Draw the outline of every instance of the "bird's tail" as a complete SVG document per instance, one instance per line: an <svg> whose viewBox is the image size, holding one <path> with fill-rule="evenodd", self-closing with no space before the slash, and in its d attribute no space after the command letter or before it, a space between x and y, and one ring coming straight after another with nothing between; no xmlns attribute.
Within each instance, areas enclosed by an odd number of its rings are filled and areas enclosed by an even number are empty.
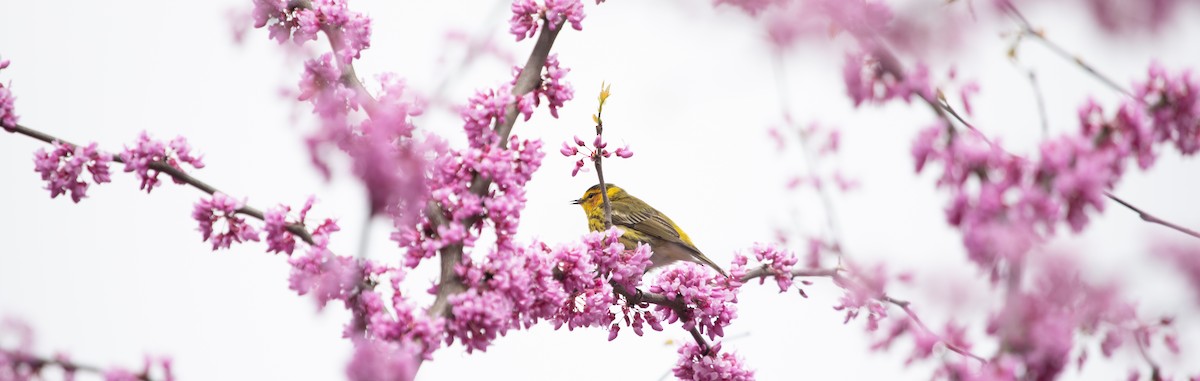
<svg viewBox="0 0 1200 381"><path fill-rule="evenodd" d="M703 254L696 252L694 258L695 262L708 266L712 268L718 272L723 276L727 278L729 277L729 274L718 265Z"/></svg>

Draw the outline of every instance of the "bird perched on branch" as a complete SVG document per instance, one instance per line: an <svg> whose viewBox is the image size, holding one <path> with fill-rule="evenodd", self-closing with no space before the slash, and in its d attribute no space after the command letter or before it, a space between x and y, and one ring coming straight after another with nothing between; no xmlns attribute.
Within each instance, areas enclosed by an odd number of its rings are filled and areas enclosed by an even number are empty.
<svg viewBox="0 0 1200 381"><path fill-rule="evenodd" d="M650 269L660 267L681 260L689 261L709 266L725 276L728 274L696 248L686 233L667 216L641 200L629 194L623 189L612 184L606 184L611 211L612 224L625 230L619 241L628 249L635 249L639 242L648 244L653 251ZM573 204L581 205L588 219L588 226L591 231L605 231L605 214L600 184L589 188L580 199L572 200Z"/></svg>

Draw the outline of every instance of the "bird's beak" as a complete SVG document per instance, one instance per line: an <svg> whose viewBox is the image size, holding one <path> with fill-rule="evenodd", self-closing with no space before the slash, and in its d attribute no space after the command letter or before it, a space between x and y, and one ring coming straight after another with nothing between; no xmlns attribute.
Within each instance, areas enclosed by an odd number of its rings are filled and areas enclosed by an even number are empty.
<svg viewBox="0 0 1200 381"><path fill-rule="evenodd" d="M577 205L582 203L582 199L576 199L571 201L571 204Z"/></svg>

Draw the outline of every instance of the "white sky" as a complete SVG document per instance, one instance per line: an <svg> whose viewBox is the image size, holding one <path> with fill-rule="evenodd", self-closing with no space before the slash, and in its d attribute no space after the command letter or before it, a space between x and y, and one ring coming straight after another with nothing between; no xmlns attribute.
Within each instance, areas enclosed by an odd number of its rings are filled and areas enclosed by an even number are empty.
<svg viewBox="0 0 1200 381"><path fill-rule="evenodd" d="M145 196L132 178L120 172L76 206L65 198L50 200L30 161L40 142L0 133L0 316L20 317L35 326L41 354L64 349L80 362L138 367L144 353L173 355L181 379L341 379L351 344L339 337L348 314L333 308L317 313L311 300L288 291L285 257L263 253L264 244L249 244L213 254L201 241L189 214L201 192L168 184ZM716 262L727 264L733 252L772 238L775 226L821 232L823 218L811 191L785 192L786 178L804 170L797 154L776 154L766 131L781 121L769 48L759 27L738 12L702 0L589 3L583 32L565 31L554 46L577 92L556 121L542 108L530 123L518 123L515 134L544 139L548 157L530 185L522 233L551 242L571 241L587 229L581 212L568 203L595 181L592 173L570 178L573 161L557 154L557 147L573 135L589 136L595 95L602 80L615 84L605 119L608 140L633 146L634 158L606 162L606 177L672 216ZM344 175L324 184L309 165L301 137L313 124L307 108L279 95L282 89L294 89L301 69L263 30L250 30L243 45L232 43L227 11L249 8L250 1L164 2L0 1L0 56L13 61L0 77L15 93L22 124L77 142L96 141L112 151L133 140L142 129L164 139L184 134L207 161L197 176L261 209L281 202L298 206L311 193L320 199L314 215L338 217L344 230L333 238L336 252L352 253L361 231L364 206L359 185ZM933 327L956 315L980 335L984 311L996 307L985 291L984 276L967 264L958 237L943 221L944 194L933 191L933 176L913 176L909 145L917 130L933 121L925 106L897 104L853 110L840 80L841 52L808 44L784 58L791 113L801 122L817 121L842 127L844 149L839 166L863 183L862 191L834 199L850 256L864 262L886 261L893 271L914 271L916 285L894 289L895 296L911 300ZM742 354L761 379L925 379L927 369L902 367L907 342L891 354L870 354L862 320L842 325L842 314L831 309L841 291L824 280L806 289L811 298L775 294L773 285L746 287L726 347ZM446 100L460 105L472 91L509 80L511 63L487 57L462 70L454 70L464 48L443 38L448 30L495 35L494 41L522 63L533 42L514 43L507 32L508 2L391 2L354 0L351 6L375 18L372 45L357 68L371 86L373 74L393 70L426 94L451 75ZM658 379L674 365L676 344L688 336L678 328L606 342L607 330L555 331L546 325L510 333L485 353L466 355L459 346L441 350L419 375L422 380L483 378L546 380ZM1145 248L1157 238L1179 236L1142 222L1114 204L1084 235L1055 242L1091 265L1095 277L1120 276L1144 313L1181 315L1182 343L1194 361L1155 353L1168 368L1200 371L1196 294ZM1005 58L1006 44L998 35L1014 29L1011 24L986 22L979 32L964 35L963 55L939 58L934 78L945 79L945 62L956 62L961 77L980 80L983 90L976 100L976 124L1021 152L1040 136L1036 107L1025 75ZM1176 25L1156 38L1112 38L1087 25L1075 7L1026 12L1053 37L1123 84L1141 76L1154 56L1173 69L1200 64L1194 45L1197 27ZM1200 226L1195 162L1167 153L1153 170L1128 174L1115 193L1159 215L1187 226ZM1118 96L1034 43L1021 48L1021 65L1038 70L1055 134L1075 130L1075 108L1091 93L1111 108ZM436 108L417 122L423 129L461 135L458 116ZM378 259L396 258L384 223L374 224L370 254ZM1091 366L1071 377L1112 379L1124 374L1124 367ZM411 290L423 290L435 276L425 267L408 278ZM798 221L786 211L800 209Z"/></svg>

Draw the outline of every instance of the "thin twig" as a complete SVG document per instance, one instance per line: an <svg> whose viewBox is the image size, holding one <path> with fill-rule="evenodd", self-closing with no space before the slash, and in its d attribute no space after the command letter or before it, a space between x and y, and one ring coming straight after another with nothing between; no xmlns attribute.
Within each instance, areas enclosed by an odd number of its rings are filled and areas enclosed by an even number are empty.
<svg viewBox="0 0 1200 381"><path fill-rule="evenodd" d="M1049 125L1045 101L1043 94L1039 85L1035 71L1032 68L1027 71L1031 86L1034 93L1036 102L1038 107L1039 117L1041 124L1041 128L1043 139L1049 138Z"/></svg>
<svg viewBox="0 0 1200 381"><path fill-rule="evenodd" d="M65 374L72 374L76 372L82 372L94 374L102 377L107 371L97 366L77 363L66 359L40 357L18 351L0 349L0 356L6 360L8 366L15 372L18 366L23 364L29 367L32 375L40 375L41 369L47 366L52 366L60 368ZM137 380L144 381L155 381L146 373L132 374Z"/></svg>
<svg viewBox="0 0 1200 381"><path fill-rule="evenodd" d="M833 250L837 257L838 265L842 264L844 257L840 225L837 220L832 197L826 186L815 186L816 190L824 211L825 221L833 242ZM778 97L780 101L780 108L783 119L791 127L796 128L789 113L790 98L784 78L783 59L782 53L777 48L773 53ZM817 157L810 148L807 135L802 130L799 134L800 143L799 148L805 158L804 162L806 171L812 176L817 176L816 165Z"/></svg>
<svg viewBox="0 0 1200 381"><path fill-rule="evenodd" d="M1114 90L1132 98L1134 95L1110 78L1102 74L1096 69L1081 58L1068 52L1061 46L1045 37L1044 33L1035 29L1029 21L1016 7L1010 0L1003 0L1000 3L1005 9L1017 22L1020 26L1022 35L1032 37L1036 39L1054 53L1065 59L1073 62L1092 76Z"/></svg>
<svg viewBox="0 0 1200 381"><path fill-rule="evenodd" d="M976 360L986 365L989 361L971 352L970 351L944 339L929 328L910 307L910 302L893 298L888 296L884 296L879 300L895 305L903 310L907 314L908 318L916 324L927 334L931 335L944 345L948 349L959 354Z"/></svg>
<svg viewBox="0 0 1200 381"><path fill-rule="evenodd" d="M1142 220L1150 223L1162 225L1172 229L1196 238L1200 238L1200 233L1190 229L1162 219L1147 212L1139 208L1108 192L1105 192L1106 197L1137 213Z"/></svg>
<svg viewBox="0 0 1200 381"><path fill-rule="evenodd" d="M172 166L163 161L154 161L149 163L149 168L160 173L166 174L176 181L189 185L209 195L220 192L217 188L202 181L192 176L180 169ZM27 136L51 144L57 143L72 149L78 147L78 145L37 130L18 124L12 132ZM293 222L286 225L286 230L310 245L314 244L311 234L303 225L297 222ZM235 212L260 220L264 220L264 214L259 209L248 206L244 206ZM118 155L112 155L112 162L124 164L126 162Z"/></svg>

